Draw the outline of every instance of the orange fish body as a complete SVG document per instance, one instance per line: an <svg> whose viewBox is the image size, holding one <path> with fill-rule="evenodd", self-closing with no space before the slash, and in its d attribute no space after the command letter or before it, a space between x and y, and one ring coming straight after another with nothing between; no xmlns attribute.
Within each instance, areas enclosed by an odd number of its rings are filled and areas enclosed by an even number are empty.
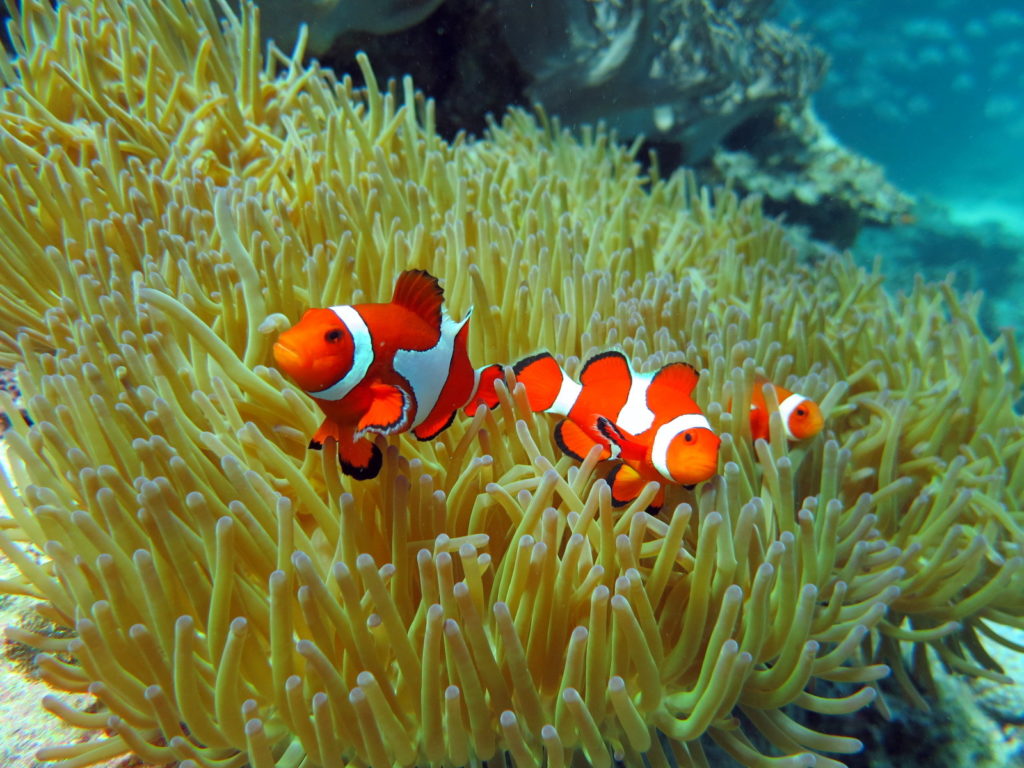
<svg viewBox="0 0 1024 768"><path fill-rule="evenodd" d="M308 310L297 324L280 335L273 348L276 364L318 404L326 418L311 439L310 448L321 449L327 438L335 438L343 471L359 480L375 477L381 468L382 454L367 434L395 434L411 430L419 440L430 440L449 426L459 408L482 401L490 407L497 403L492 384L501 374L501 366L494 365L475 370L469 360L466 348L470 310L460 322L452 321L443 307L443 292L436 279L423 270L408 270L399 275L391 302L336 306Z"/></svg>
<svg viewBox="0 0 1024 768"><path fill-rule="evenodd" d="M693 367L683 363L672 363L651 374L634 373L622 352L610 351L589 359L582 369L579 384L568 377L548 352L520 361L514 368L517 379L524 384L531 409L566 416L555 427L554 438L563 452L581 461L595 444L601 446L601 459L616 458L621 460L608 477L614 505L622 506L634 500L649 481L668 482L690 486L708 479L717 469L719 440L691 396L699 376ZM664 492L662 488L650 506L653 510L662 507Z"/></svg>
<svg viewBox="0 0 1024 768"><path fill-rule="evenodd" d="M762 387L768 383L774 388L779 405L779 409L786 437L790 440L803 440L811 438L820 432L825 422L817 403L803 395L794 393L770 382L764 376L756 376L750 407L750 424L753 441L761 438L769 441L769 414Z"/></svg>

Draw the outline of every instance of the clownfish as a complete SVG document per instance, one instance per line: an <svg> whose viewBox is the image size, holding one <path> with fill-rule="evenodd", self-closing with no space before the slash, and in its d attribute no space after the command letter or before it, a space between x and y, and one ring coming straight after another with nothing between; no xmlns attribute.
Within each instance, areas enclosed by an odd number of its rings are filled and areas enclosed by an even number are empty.
<svg viewBox="0 0 1024 768"><path fill-rule="evenodd" d="M579 384L571 379L547 352L520 361L512 368L518 381L523 383L531 411L552 413L566 417L555 426L554 438L561 451L581 462L595 444L602 446L600 459L617 458L622 460L608 476L614 506L624 506L635 499L649 481L676 483L690 487L711 477L717 469L720 440L691 396L699 378L696 370L686 363L673 363L649 374L634 373L623 353L611 350L588 359L581 372ZM658 510L664 502L663 486L648 509Z"/></svg>
<svg viewBox="0 0 1024 768"><path fill-rule="evenodd" d="M311 449L320 450L328 438L336 439L342 472L359 480L376 477L382 465L381 451L366 435L370 434L390 435L410 430L418 440L431 440L449 426L460 408L481 402L492 408L498 401L492 384L504 374L500 364L473 369L466 350L471 307L460 322L452 321L443 305L443 291L436 278L422 270L405 270L397 279L391 301L309 309L296 325L281 333L272 349L277 365L317 403L326 417L308 444Z"/></svg>
<svg viewBox="0 0 1024 768"><path fill-rule="evenodd" d="M795 441L808 439L818 434L824 426L824 420L819 407L816 402L801 394L796 394L770 382L767 378L759 375L755 377L750 408L750 427L753 440L761 438L769 441L769 414L762 387L768 383L774 388L779 405L779 411L786 437Z"/></svg>

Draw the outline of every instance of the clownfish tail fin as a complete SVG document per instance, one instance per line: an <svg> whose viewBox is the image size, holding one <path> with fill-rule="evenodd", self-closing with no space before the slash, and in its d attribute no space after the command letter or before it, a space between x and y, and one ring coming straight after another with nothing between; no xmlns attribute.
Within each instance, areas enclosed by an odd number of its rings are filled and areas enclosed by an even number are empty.
<svg viewBox="0 0 1024 768"><path fill-rule="evenodd" d="M533 412L545 411L567 415L571 405L560 401L563 389L563 382L567 379L558 363L550 353L544 352L519 361L512 367L516 379L524 385L530 407ZM568 380L578 391L580 386Z"/></svg>
<svg viewBox="0 0 1024 768"><path fill-rule="evenodd" d="M481 405L491 409L495 408L499 402L495 386L496 382L505 378L505 366L498 364L492 364L474 370L474 388L473 393L464 408L465 415L473 416Z"/></svg>

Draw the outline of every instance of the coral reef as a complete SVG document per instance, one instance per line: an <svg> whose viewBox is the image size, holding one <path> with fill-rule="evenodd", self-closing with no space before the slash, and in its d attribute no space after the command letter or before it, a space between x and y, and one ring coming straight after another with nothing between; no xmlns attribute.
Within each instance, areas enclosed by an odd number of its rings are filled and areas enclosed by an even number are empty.
<svg viewBox="0 0 1024 768"><path fill-rule="evenodd" d="M38 613L75 631L63 639L12 626L8 637L39 649L40 675L57 689L96 696L100 707L79 710L52 696L45 705L68 724L104 732L91 740L43 747L38 758L78 767L130 752L150 763L205 767L469 764L508 754L516 764L703 765L707 737L746 766L837 766L860 742L801 725L796 711L846 715L877 699L874 683L891 669L908 696L931 683L926 649L958 672L999 677L977 638L1023 622L1021 499L1024 482L1020 355L1010 334L990 343L975 324L977 306L945 285L917 284L895 298L844 255L804 264L755 202L699 189L688 174L642 176L631 152L602 131L583 129L578 139L541 116L512 112L481 141L439 139L433 107L404 82L381 90L363 58L364 90L343 79L273 49L260 61L255 7L221 21L207 2L25 1L13 28L17 59L0 59L0 363L15 367L32 427L6 402L11 469L1 483L0 551L21 571L0 589L39 599ZM308 306L386 298L400 269L421 266L442 277L453 312L476 306L470 352L477 361L511 361L543 347L558 351L571 375L592 351L618 345L641 370L682 358L705 370L696 397L723 439L721 474L692 493L674 487L662 519L643 512L656 486L616 512L592 455L580 466L558 455L545 420L528 412L521 385L503 393L499 408L456 423L435 442L389 441L380 480L354 484L306 444L316 409L268 365L273 337ZM771 442L750 442L748 408L755 371L817 399L828 419L824 436L790 451L774 413ZM47 555L40 564L25 553L32 544Z"/></svg>
<svg viewBox="0 0 1024 768"><path fill-rule="evenodd" d="M971 678L941 669L936 669L934 690L929 691L927 710L915 707L902 696L887 696L889 711L884 719L878 712L867 710L857 718L833 723L840 733L859 737L866 747L860 754L843 757L849 768L907 768L911 766L934 766L938 768L959 768L970 765L980 768L1019 768L1024 765L1024 658L1024 631L1004 626L1001 633L1014 647L982 640L982 644L1008 675L1008 679ZM883 691L896 691L892 680L880 683Z"/></svg>
<svg viewBox="0 0 1024 768"><path fill-rule="evenodd" d="M749 118L782 103L801 103L818 87L827 67L826 54L795 33L770 21L771 1L679 2L543 0L533 3L502 2L498 5L510 46L532 79L526 93L569 124L603 120L626 136L644 135L681 144L686 162L703 160L726 135ZM563 24L544 23L551 18L565 19Z"/></svg>
<svg viewBox="0 0 1024 768"><path fill-rule="evenodd" d="M272 37L279 48L289 51L299 38L301 25L307 25L308 49L314 53L324 53L338 36L354 32L365 32L380 35L394 33L420 22L441 4L443 0L299 0L261 0L259 6L263 21L262 28Z"/></svg>
<svg viewBox="0 0 1024 768"><path fill-rule="evenodd" d="M761 194L766 211L784 215L789 223L807 226L814 237L842 248L851 247L862 229L899 226L911 220L914 199L887 181L882 167L852 152L837 141L806 103L798 109L788 104L756 117L733 131L713 153L705 180L727 185L742 194Z"/></svg>
<svg viewBox="0 0 1024 768"><path fill-rule="evenodd" d="M931 198L924 198L916 205L913 219L899 229L866 231L858 241L853 253L865 263L881 255L889 285L901 285L920 272L926 279L937 280L950 276L960 291L984 291L985 300L981 307L982 327L992 332L1003 326L1024 328L1024 307L1019 300L1019 287L1024 277L1024 235L1004 226L1000 221L965 221L962 212Z"/></svg>
<svg viewBox="0 0 1024 768"><path fill-rule="evenodd" d="M441 104L438 127L444 135L483 130L488 112L500 113L510 104L537 102L569 124L603 120L627 140L641 135L659 152L663 166L681 163L697 167L703 183L729 183L738 191L764 193L771 211L784 214L789 222L811 225L814 236L846 248L862 226L889 226L905 217L912 201L886 181L881 167L839 144L815 116L809 98L825 72L826 56L799 35L772 22L769 3L661 3L570 0L482 4L469 0L447 0L428 19L410 29L388 35L362 34L341 30L320 61L359 80L352 58L358 50L368 51L378 70L398 76L415 70L418 84ZM551 24L548 19L565 19L565 24Z"/></svg>
<svg viewBox="0 0 1024 768"><path fill-rule="evenodd" d="M46 696L54 696L54 692L44 681L37 679L32 661L39 650L7 639L0 647L0 752L0 764L7 768L31 768L36 765L35 754L41 745L63 740L70 741L80 738L82 733L80 728L56 721L51 714L38 704ZM3 593L0 597L0 626L15 624L46 631L51 624L37 615L32 609L33 599ZM94 704L94 699L87 693L78 695L61 693L69 706L84 709ZM0 582L18 577L18 570L5 558L0 557Z"/></svg>
<svg viewBox="0 0 1024 768"><path fill-rule="evenodd" d="M773 4L768 0L747 1L654 3L647 0L540 0L528 3L500 0L491 11L498 21L493 33L501 36L515 65L529 79L524 98L543 104L546 110L572 125L602 120L628 137L642 135L682 144L687 162L701 161L733 129L755 115L783 103L801 104L818 86L827 69L827 56L796 33L769 20ZM410 26L406 16L395 11L398 5L418 22L441 3L427 2L354 3L353 14L344 15L340 3L261 3L266 14L265 37L292 40L299 22L311 24L309 47L315 53L327 53L330 41L352 37L353 29L384 34ZM472 12L473 3L462 5L456 13L477 16L476 24L485 24L487 16ZM435 34L418 51L426 60L438 42ZM479 42L478 56L495 43L492 36ZM475 44L466 36L459 45L469 47Z"/></svg>

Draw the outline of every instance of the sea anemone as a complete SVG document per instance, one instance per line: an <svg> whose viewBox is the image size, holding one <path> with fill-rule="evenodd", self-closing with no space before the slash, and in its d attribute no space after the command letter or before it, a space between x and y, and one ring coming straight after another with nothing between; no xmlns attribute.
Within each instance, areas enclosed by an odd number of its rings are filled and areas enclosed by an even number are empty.
<svg viewBox="0 0 1024 768"><path fill-rule="evenodd" d="M38 649L39 675L59 690L92 693L99 704L81 712L48 695L43 705L72 725L101 731L89 740L41 749L38 758L70 768L131 752L149 763L212 767L475 764L509 753L517 766L568 762L703 765L705 734L746 766L842 765L818 753L857 751L859 742L801 725L794 710L847 714L876 699L875 682L893 666L909 693L928 683L926 646L957 671L994 675L978 636L998 638L997 623L1024 625L1021 545L1022 421L1012 408L1023 378L1012 334L990 343L975 324L977 298L961 299L948 285L914 285L896 299L846 255L804 263L754 201L698 189L689 175L642 174L634 154L598 128L574 137L546 118L513 110L482 139L444 142L433 128L433 108L407 80L382 92L362 57L363 89L293 55L257 54L258 10L243 2L239 16L205 1L25 0L11 27L17 58L0 60L0 362L15 366L31 427L1 393L11 419L0 548L23 574L0 588L36 599L41 614L75 633L63 638L11 627L9 637ZM549 347L575 375L582 357L616 345L643 371L681 358L705 370L696 396L723 437L721 473L694 493L673 487L662 518L645 513L655 485L624 510L614 510L594 454L579 466L557 452L544 417L530 414L522 387L509 378L498 408L459 420L435 441L381 440L385 468L374 482L348 480L328 453L306 451L317 409L268 364L274 336L310 306L387 299L399 270L423 267L440 276L454 315L475 304L470 350L475 363L508 362ZM747 412L756 371L819 400L827 419L824 435L790 450L775 412L770 442L750 440ZM900 644L916 649L907 668Z"/></svg>

